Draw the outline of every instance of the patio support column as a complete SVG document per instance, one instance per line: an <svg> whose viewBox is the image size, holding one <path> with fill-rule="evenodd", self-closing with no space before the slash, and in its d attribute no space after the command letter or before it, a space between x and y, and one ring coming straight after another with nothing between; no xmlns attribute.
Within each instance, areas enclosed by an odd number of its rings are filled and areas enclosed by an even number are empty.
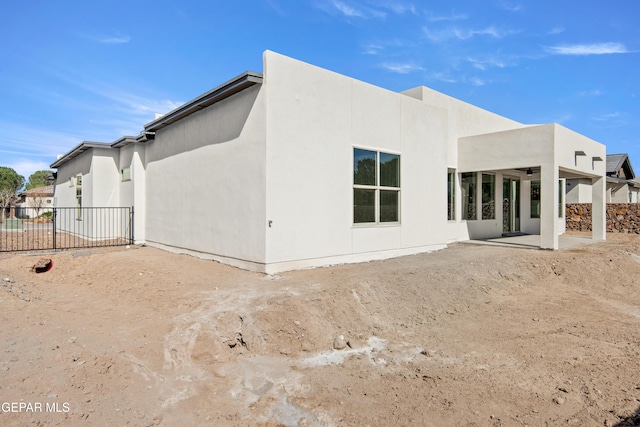
<svg viewBox="0 0 640 427"><path fill-rule="evenodd" d="M606 178L601 176L592 179L592 239L597 240L606 240Z"/></svg>
<svg viewBox="0 0 640 427"><path fill-rule="evenodd" d="M557 167L552 164L550 165L542 165L541 170L541 190L540 235L541 249L553 249L555 250L559 248L558 231L558 220L557 216L558 208L558 189L559 171Z"/></svg>

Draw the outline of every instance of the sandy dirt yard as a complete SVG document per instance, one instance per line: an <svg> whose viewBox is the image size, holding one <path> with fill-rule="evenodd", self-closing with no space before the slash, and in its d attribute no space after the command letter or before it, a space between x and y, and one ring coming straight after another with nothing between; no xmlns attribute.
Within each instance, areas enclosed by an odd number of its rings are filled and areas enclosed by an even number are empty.
<svg viewBox="0 0 640 427"><path fill-rule="evenodd" d="M606 242L553 252L456 243L443 251L382 261L284 273L274 276L251 273L216 263L145 247L117 248L66 252L45 256L53 260L53 269L43 274L30 271L41 255L0 254L0 425L123 426L615 426L640 425L640 236L609 235Z"/></svg>

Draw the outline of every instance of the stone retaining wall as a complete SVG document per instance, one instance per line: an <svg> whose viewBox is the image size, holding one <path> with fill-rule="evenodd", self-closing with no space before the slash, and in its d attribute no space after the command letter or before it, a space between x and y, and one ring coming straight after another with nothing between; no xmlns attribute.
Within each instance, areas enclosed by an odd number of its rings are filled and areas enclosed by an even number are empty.
<svg viewBox="0 0 640 427"><path fill-rule="evenodd" d="M606 209L606 224L607 232L622 233L631 233L640 234L640 204L636 203L608 203ZM591 204L566 204L566 230L591 231L592 213L592 208Z"/></svg>

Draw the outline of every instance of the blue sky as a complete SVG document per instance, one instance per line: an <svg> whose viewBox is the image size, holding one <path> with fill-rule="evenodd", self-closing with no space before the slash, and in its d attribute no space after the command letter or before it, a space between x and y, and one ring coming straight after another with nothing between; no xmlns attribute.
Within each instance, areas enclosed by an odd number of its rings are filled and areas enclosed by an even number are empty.
<svg viewBox="0 0 640 427"><path fill-rule="evenodd" d="M395 91L424 85L518 121L531 124L556 122L605 144L609 154L628 153L640 176L640 0L525 1L511 0L468 1L340 0L169 1L117 0L99 2L62 0L6 2L0 7L0 100L0 166L11 166L25 177L47 166L82 141L111 142L124 135L137 135L156 113L165 113L244 71L262 71L262 51L272 50Z"/></svg>

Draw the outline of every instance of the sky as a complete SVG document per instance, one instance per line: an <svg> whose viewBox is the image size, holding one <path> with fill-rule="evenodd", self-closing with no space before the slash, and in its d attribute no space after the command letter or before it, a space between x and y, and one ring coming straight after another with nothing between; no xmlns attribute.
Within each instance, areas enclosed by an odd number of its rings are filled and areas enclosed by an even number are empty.
<svg viewBox="0 0 640 427"><path fill-rule="evenodd" d="M628 153L640 176L640 0L536 0L411 1L399 0L301 0L199 1L135 0L123 1L27 0L2 3L0 10L0 120L0 166L9 166L25 177L44 168L83 141L112 142L125 135L137 135L156 113L164 114L245 71L262 72L262 52L271 50L396 92L423 85L525 124L558 123L606 145L608 154Z"/></svg>

